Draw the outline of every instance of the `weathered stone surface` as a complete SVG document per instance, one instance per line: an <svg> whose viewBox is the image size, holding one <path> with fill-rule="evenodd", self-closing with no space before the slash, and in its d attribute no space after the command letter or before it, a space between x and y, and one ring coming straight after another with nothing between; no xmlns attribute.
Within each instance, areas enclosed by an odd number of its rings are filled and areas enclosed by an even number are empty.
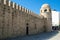
<svg viewBox="0 0 60 40"><path fill-rule="evenodd" d="M2 4L2 5L0 5L0 38L15 37L15 36L19 36L20 35L22 36L22 35L30 35L30 34L36 34L41 32L44 32L44 31L51 31L53 29L51 28L51 19L50 18L51 18L51 15L49 10L47 11L48 13L46 13L46 15L44 15L45 12L44 11L44 9L43 10L41 9L43 11L43 13L41 13L42 16L39 16L39 15L35 14L32 12L26 9L21 7L21 9L19 11L18 6L16 5L13 7L13 3L12 2L10 4ZM48 20L45 20L45 16L46 16L46 19L48 19ZM8 3L8 1L6 0L7 2ZM48 9L50 8L48 7ZM23 12L22 9L23 9ZM28 31L28 34L27 34ZM27 28L27 27L29 27ZM1 3L0 4L1 4ZM11 4L11 5L10 4ZM45 7L46 7L46 6ZM16 8L17 8L17 9ZM24 10L25 9L25 10ZM42 15L43 14L43 15Z"/></svg>

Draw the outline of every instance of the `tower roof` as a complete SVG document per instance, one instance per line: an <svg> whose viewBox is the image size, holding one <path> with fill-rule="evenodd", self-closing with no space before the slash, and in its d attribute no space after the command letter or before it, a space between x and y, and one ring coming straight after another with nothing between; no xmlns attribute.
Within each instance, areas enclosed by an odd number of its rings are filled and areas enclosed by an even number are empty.
<svg viewBox="0 0 60 40"><path fill-rule="evenodd" d="M49 4L43 4L41 7L41 8L50 7Z"/></svg>

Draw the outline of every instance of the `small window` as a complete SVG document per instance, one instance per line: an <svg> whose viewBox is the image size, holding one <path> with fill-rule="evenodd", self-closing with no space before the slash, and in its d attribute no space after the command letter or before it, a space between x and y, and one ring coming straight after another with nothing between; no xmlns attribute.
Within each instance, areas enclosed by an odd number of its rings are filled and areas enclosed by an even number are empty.
<svg viewBox="0 0 60 40"><path fill-rule="evenodd" d="M45 9L44 12L47 12L47 9Z"/></svg>
<svg viewBox="0 0 60 40"><path fill-rule="evenodd" d="M27 22L26 25L29 25Z"/></svg>

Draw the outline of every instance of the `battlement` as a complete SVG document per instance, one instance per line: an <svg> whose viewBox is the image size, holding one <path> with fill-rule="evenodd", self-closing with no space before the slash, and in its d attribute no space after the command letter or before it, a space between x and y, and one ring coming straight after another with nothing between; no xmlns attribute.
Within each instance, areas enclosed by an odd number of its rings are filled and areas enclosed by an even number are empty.
<svg viewBox="0 0 60 40"><path fill-rule="evenodd" d="M7 0L0 0L0 4L1 3L5 5L9 6L13 8L24 12L30 14L34 16L38 17L40 16L36 14L30 10L24 7L22 7L22 6L15 3L11 1Z"/></svg>

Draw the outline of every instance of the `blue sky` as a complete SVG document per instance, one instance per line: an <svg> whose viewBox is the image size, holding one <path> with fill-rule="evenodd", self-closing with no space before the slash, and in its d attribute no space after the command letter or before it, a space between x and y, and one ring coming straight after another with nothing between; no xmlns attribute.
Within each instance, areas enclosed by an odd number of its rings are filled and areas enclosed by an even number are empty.
<svg viewBox="0 0 60 40"><path fill-rule="evenodd" d="M42 5L46 3L50 5L52 10L55 9L56 11L60 11L60 0L10 0L28 9L36 13L36 14L40 14L40 9Z"/></svg>

